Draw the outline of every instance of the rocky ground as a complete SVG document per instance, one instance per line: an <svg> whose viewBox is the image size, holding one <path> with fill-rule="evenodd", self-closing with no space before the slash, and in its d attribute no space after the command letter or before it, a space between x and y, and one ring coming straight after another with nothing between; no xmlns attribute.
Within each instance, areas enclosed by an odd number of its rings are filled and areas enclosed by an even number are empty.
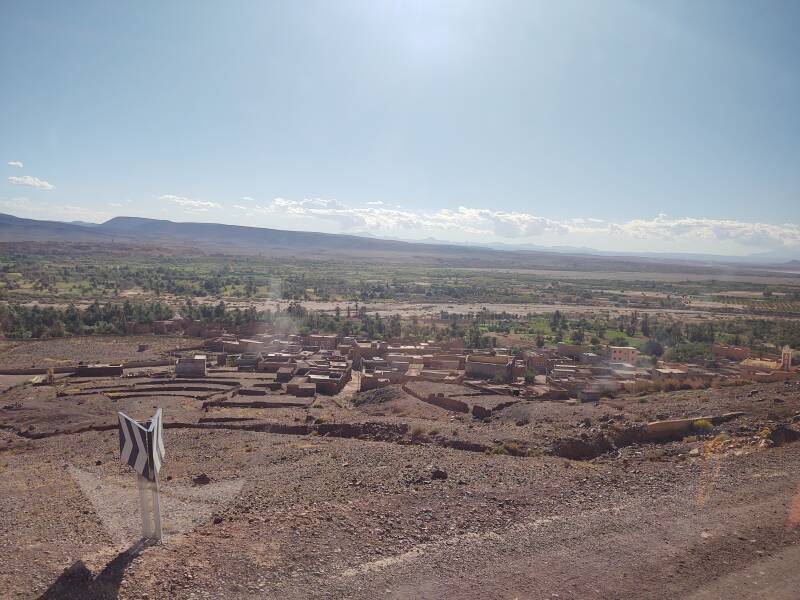
<svg viewBox="0 0 800 600"><path fill-rule="evenodd" d="M800 442L800 386L798 382L660 394L581 404L481 398L465 387L428 384L356 394L353 383L338 397L318 397L311 406L267 408L205 406L209 398L264 402L268 396L215 395L235 373L211 372L201 390L141 392L158 386L157 371L109 380L58 379L55 385L13 387L0 397L0 597L96 598L796 598L800 583ZM146 548L137 544L139 522L135 475L119 463L116 410L144 419L158 406L165 410L167 456L161 476L164 543ZM647 421L682 417L698 421L688 432L651 442L640 437ZM449 411L418 399L437 392L472 405L482 402L495 409L488 417ZM582 460L563 458L577 448L588 449ZM249 374L241 385L255 389L259 378ZM698 419L742 412L717 423Z"/></svg>

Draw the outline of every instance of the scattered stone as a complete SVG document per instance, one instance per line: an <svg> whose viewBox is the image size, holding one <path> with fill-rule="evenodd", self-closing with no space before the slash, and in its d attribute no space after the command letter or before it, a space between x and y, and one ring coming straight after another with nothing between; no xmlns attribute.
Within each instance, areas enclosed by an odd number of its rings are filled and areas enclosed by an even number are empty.
<svg viewBox="0 0 800 600"><path fill-rule="evenodd" d="M434 480L444 480L448 478L448 475L446 471L437 467L434 467L431 472L431 478Z"/></svg>
<svg viewBox="0 0 800 600"><path fill-rule="evenodd" d="M472 413L475 418L482 419L487 419L491 416L492 412L491 410L477 404L472 406Z"/></svg>
<svg viewBox="0 0 800 600"><path fill-rule="evenodd" d="M196 485L206 485L212 482L207 474L202 473L193 477L192 478L192 482Z"/></svg>
<svg viewBox="0 0 800 600"><path fill-rule="evenodd" d="M770 432L769 439L777 446L798 441L800 438L800 432L797 431L784 425L778 425Z"/></svg>
<svg viewBox="0 0 800 600"><path fill-rule="evenodd" d="M560 438L555 441L551 448L551 452L557 456L575 460L585 460L595 458L612 450L612 446L608 438L601 433L595 433L589 434L585 433L579 438L574 437Z"/></svg>

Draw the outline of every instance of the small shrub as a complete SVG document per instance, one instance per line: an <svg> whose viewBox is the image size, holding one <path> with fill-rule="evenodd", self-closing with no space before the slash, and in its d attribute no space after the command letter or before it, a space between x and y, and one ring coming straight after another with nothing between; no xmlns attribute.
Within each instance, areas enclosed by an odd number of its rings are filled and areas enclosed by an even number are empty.
<svg viewBox="0 0 800 600"><path fill-rule="evenodd" d="M411 431L411 440L417 442L423 442L428 440L427 434L423 428L419 426L414 426Z"/></svg>
<svg viewBox="0 0 800 600"><path fill-rule="evenodd" d="M704 432L710 432L713 428L713 424L709 420L705 419L696 419L692 424L695 429Z"/></svg>
<svg viewBox="0 0 800 600"><path fill-rule="evenodd" d="M526 452L518 443L514 442L504 442L502 445L508 455L521 456L526 454Z"/></svg>
<svg viewBox="0 0 800 600"><path fill-rule="evenodd" d="M486 454L501 455L509 455L510 453L506 446L502 444L496 444L486 450Z"/></svg>

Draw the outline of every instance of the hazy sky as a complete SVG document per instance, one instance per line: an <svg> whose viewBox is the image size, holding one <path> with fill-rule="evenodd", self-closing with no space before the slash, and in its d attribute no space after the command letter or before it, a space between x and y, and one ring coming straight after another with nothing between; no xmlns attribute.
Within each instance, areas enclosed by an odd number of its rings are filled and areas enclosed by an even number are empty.
<svg viewBox="0 0 800 600"><path fill-rule="evenodd" d="M591 246L602 249L744 253L775 249L800 250L800 1L668 1L390 1L60 2L0 1L0 212L35 218L99 221L123 215L416 238Z"/></svg>

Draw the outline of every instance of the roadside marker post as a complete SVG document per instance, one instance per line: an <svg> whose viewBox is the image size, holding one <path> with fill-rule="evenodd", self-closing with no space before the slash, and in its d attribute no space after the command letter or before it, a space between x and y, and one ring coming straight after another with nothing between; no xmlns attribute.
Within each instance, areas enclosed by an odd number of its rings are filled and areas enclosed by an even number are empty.
<svg viewBox="0 0 800 600"><path fill-rule="evenodd" d="M133 468L136 472L140 511L142 518L142 538L158 541L162 538L160 495L158 476L165 453L163 439L163 421L162 410L159 408L154 416L143 425L121 412L118 411L120 443L120 460Z"/></svg>

